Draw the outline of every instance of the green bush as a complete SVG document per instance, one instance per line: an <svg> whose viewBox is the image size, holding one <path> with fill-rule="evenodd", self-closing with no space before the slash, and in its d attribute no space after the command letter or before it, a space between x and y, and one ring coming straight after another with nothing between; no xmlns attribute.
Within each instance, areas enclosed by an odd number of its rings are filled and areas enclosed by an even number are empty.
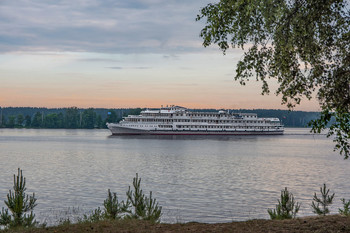
<svg viewBox="0 0 350 233"><path fill-rule="evenodd" d="M99 206L98 208L93 211L90 215L86 214L84 214L82 218L78 217L78 221L79 223L90 222L96 222L104 219L104 216L102 211Z"/></svg>
<svg viewBox="0 0 350 233"><path fill-rule="evenodd" d="M270 216L271 219L278 219L278 220L295 218L297 213L298 212L300 208L300 204L299 203L295 203L294 199L293 194L288 191L286 186L285 190L281 190L281 198L282 199L278 200L278 205L276 205L276 209L273 210L269 209L268 212Z"/></svg>
<svg viewBox="0 0 350 233"><path fill-rule="evenodd" d="M322 189L320 186L321 198L317 197L316 193L314 193L314 195L312 203L313 212L319 215L323 215L324 216L330 212L328 208L328 206L332 204L333 203L333 199L335 195L335 193L334 193L331 195L329 195L329 190L330 189L326 190L326 184L324 184Z"/></svg>
<svg viewBox="0 0 350 233"><path fill-rule="evenodd" d="M35 226L37 223L34 218L35 218L35 214L33 214L33 210L36 205L35 203L37 199L35 198L35 194L29 196L25 194L26 188L26 180L22 174L22 170L18 169L18 176L14 175L14 182L13 191L9 190L9 192L7 195L7 200L4 201L8 209L2 208L0 215L0 224L6 228L11 228L23 226L24 227L28 227ZM30 215L25 213L30 212ZM10 215L9 210L11 213Z"/></svg>
<svg viewBox="0 0 350 233"><path fill-rule="evenodd" d="M109 189L108 190L108 196L106 200L104 202L104 218L109 219L120 219L122 214L128 212L129 206L129 204L125 204L124 201L120 202L118 200L116 193L111 193Z"/></svg>
<svg viewBox="0 0 350 233"><path fill-rule="evenodd" d="M129 185L129 189L126 194L127 196L127 201L126 203L127 205L131 204L134 210L135 211L131 211L128 217L137 219L148 220L154 222L159 222L159 220L162 214L161 212L162 208L161 206L158 206L158 203L155 198L153 200L152 195L152 191L150 192L150 196L148 197L144 195L142 190L141 187L141 178L138 178L138 174L136 172L136 176L133 180L133 185L134 191L132 191Z"/></svg>
<svg viewBox="0 0 350 233"><path fill-rule="evenodd" d="M146 220L154 222L159 222L161 215L161 211L162 207L158 206L155 198L152 198L152 191L149 197L145 196L141 188L141 178L139 178L137 173L136 176L133 180L133 192L130 186L127 192L126 191L127 198L126 202L123 201L119 202L116 193L112 193L108 188L108 195L104 202L104 209L102 210L99 208L95 209L90 215L86 215L78 222L93 222L102 220L127 218L132 219L139 219Z"/></svg>
<svg viewBox="0 0 350 233"><path fill-rule="evenodd" d="M342 199L341 200L343 204L343 208L345 209L340 209L339 207L339 214L343 215L344 216L350 216L350 200L346 201L344 198Z"/></svg>
<svg viewBox="0 0 350 233"><path fill-rule="evenodd" d="M90 215L84 215L82 219L78 219L79 222L98 222L96 221L111 219L109 220L121 219L123 214L130 212L129 209L129 204L125 204L124 201L120 202L118 200L116 193L111 193L110 189L108 189L108 195L103 204L104 208L102 211L100 207L99 207L93 211Z"/></svg>

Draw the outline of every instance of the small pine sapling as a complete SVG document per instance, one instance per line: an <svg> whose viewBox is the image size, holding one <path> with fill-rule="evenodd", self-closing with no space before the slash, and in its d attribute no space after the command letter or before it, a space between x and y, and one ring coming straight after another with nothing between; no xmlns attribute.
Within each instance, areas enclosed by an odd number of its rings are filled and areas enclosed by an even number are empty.
<svg viewBox="0 0 350 233"><path fill-rule="evenodd" d="M104 207L103 212L100 207L99 207L93 211L90 215L84 215L82 219L79 219L79 222L96 222L109 219L110 220L114 220L122 218L122 214L131 212L129 210L130 205L129 203L119 202L116 193L112 193L109 188L108 191L108 195L103 204Z"/></svg>
<svg viewBox="0 0 350 233"><path fill-rule="evenodd" d="M104 217L107 219L120 219L122 214L126 212L128 212L129 207L129 203L124 203L124 201L120 202L118 200L116 193L112 193L111 194L110 189L108 189L108 196L106 200L104 202Z"/></svg>
<svg viewBox="0 0 350 233"><path fill-rule="evenodd" d="M330 213L328 206L332 204L335 194L334 192L332 195L329 195L330 188L327 191L326 184L324 184L323 187L324 188L320 187L321 197L317 197L316 193L314 193L314 195L312 203L313 212L319 215L323 215L324 216L329 213Z"/></svg>
<svg viewBox="0 0 350 233"><path fill-rule="evenodd" d="M159 222L161 215L161 211L162 207L158 206L155 198L152 198L152 192L150 192L150 197L145 196L141 188L141 178L138 178L138 174L136 172L136 176L133 180L134 191L132 191L130 185L126 194L127 198L126 202L123 201L119 202L116 193L112 193L108 188L108 195L104 202L104 208L103 212L100 208L97 209L89 215L85 215L79 222L94 222L102 220L111 219L121 219L122 217L126 218L139 219L146 220L154 222ZM130 209L133 207L133 210Z"/></svg>
<svg viewBox="0 0 350 233"><path fill-rule="evenodd" d="M343 215L344 216L350 216L350 200L346 201L344 198L342 199L341 200L343 204L343 208L345 209L340 209L339 207L339 214Z"/></svg>
<svg viewBox="0 0 350 233"><path fill-rule="evenodd" d="M142 190L140 186L141 180L141 178L138 178L138 174L136 172L136 176L137 177L133 178L133 182L134 192L132 191L130 185L126 194L127 196L127 202L129 202L134 209L134 211L130 213L129 217L134 218L144 217L144 212L146 207L145 204L145 197Z"/></svg>
<svg viewBox="0 0 350 233"><path fill-rule="evenodd" d="M144 220L148 220L153 222L157 222L161 216L161 209L163 208L158 206L158 202L156 202L156 198L152 199L152 191L150 191L150 195L149 199L148 197L145 198L146 206L146 214L144 218Z"/></svg>
<svg viewBox="0 0 350 233"><path fill-rule="evenodd" d="M26 180L22 174L22 170L18 169L18 176L14 175L14 182L13 191L9 190L9 192L7 195L7 200L4 201L8 209L2 208L0 215L0 225L4 226L7 228L20 227L18 226L29 227L34 226L38 223L34 219L36 214L33 214L33 210L36 205L35 203L37 199L35 198L35 194L29 196L25 194L26 188ZM25 213L30 212L30 215ZM11 213L10 215L9 210Z"/></svg>
<svg viewBox="0 0 350 233"><path fill-rule="evenodd" d="M282 199L278 200L278 204L274 210L268 209L268 213L269 213L271 219L278 219L278 220L295 218L297 213L298 212L300 208L300 204L299 203L295 203L294 199L293 194L288 191L286 186L285 190L281 190L281 198Z"/></svg>
<svg viewBox="0 0 350 233"><path fill-rule="evenodd" d="M134 191L132 191L129 185L129 189L126 194L127 196L127 204L130 203L130 204L134 209L134 211L130 213L129 217L132 218L152 221L153 222L158 222L161 216L161 213L162 207L158 206L158 202L157 204L155 197L153 200L152 196L152 192L150 192L150 196L149 198L144 195L142 190L141 187L141 178L138 178L138 174L136 172L136 176L133 180L133 183Z"/></svg>

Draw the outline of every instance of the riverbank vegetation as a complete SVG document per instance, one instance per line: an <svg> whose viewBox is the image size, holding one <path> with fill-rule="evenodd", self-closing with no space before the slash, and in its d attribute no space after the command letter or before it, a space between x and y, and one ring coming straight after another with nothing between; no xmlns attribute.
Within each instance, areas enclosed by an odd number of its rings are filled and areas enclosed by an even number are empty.
<svg viewBox="0 0 350 233"><path fill-rule="evenodd" d="M34 193L30 196L25 193L26 189L26 180L22 174L22 170L18 169L18 176L14 175L13 181L14 183L13 187L13 191L9 190L9 192L7 196L7 200L4 201L8 209L2 208L0 215L0 226L4 226L5 228L28 227L32 227L36 225L35 216L33 213L34 208L36 205L36 199Z"/></svg>
<svg viewBox="0 0 350 233"><path fill-rule="evenodd" d="M130 185L126 195L127 199L122 201L118 200L117 194L112 192L108 189L107 197L103 204L103 210L99 207L89 214L77 219L74 223L69 218L61 220L58 226L49 226L45 223L40 223L36 221L33 212L36 202L35 194L29 195L25 194L26 188L26 180L22 174L22 170L18 169L18 176L14 175L13 182L13 191L9 190L5 203L8 209L2 208L0 215L0 231L7 232L122 232L231 232L350 232L349 202L342 198L344 208L339 210L339 215L325 215L329 213L328 205L331 205L335 194L329 195L330 190L326 188L326 183L320 188L321 196L314 195L314 200L310 206L314 209L318 217L310 217L296 218L299 209L301 204L295 201L292 193L286 188L281 191L280 199L274 210L268 210L271 220L252 220L241 222L210 224L201 223L169 224L160 223L160 218L162 214L162 208L152 196L152 191L148 196L144 194L141 188L141 179L138 174L134 177L132 187Z"/></svg>
<svg viewBox="0 0 350 233"><path fill-rule="evenodd" d="M105 233L109 232L122 233L147 233L145 232L162 233L166 232L170 233L177 232L181 233L214 232L237 232L248 233L271 232L278 232L282 233L286 232L303 233L312 233L316 232L321 233L329 233L350 232L350 217L345 217L338 215L330 215L323 217L307 217L283 220L252 220L241 222L220 223L212 224L200 223L192 222L183 224L183 223L172 224L158 223L153 223L148 221L131 219L119 220L107 220L90 223L91 222L72 224L66 224L50 227L45 227L22 229L13 229L5 230L2 232L11 233L23 232L32 233L42 233L46 232L65 233L69 232L80 233L86 232Z"/></svg>
<svg viewBox="0 0 350 233"><path fill-rule="evenodd" d="M155 198L152 198L152 192L151 190L149 196L145 195L141 187L141 177L140 179L137 173L133 180L133 185L131 189L130 185L126 194L127 198L126 201L119 201L116 193L112 193L108 188L108 194L103 204L103 209L97 208L90 215L85 215L77 220L78 223L91 223L109 220L122 220L131 219L148 221L152 223L159 223L162 212L162 208L158 203ZM22 174L22 170L18 167L18 175L13 177L13 190L9 190L7 198L4 202L8 209L2 208L0 215L0 227L7 229L25 229L29 228L42 227L46 225L46 223L40 224L35 219L35 215L33 212L37 200L34 193L30 196L25 193L26 189L26 180ZM62 226L71 224L71 220L68 218L60 221Z"/></svg>
<svg viewBox="0 0 350 233"><path fill-rule="evenodd" d="M281 197L277 204L275 209L271 210L272 209L268 209L268 215L269 213L271 219L280 219L278 220L286 219L290 219L295 218L300 208L300 203L294 201L294 197L293 194L288 191L287 186L285 189L281 191Z"/></svg>

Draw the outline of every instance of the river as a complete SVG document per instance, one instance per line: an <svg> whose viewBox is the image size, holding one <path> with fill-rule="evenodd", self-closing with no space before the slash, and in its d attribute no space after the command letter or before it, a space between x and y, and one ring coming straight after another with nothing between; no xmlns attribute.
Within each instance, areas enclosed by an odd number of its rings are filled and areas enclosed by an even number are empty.
<svg viewBox="0 0 350 233"><path fill-rule="evenodd" d="M117 193L120 200L125 199L125 193L137 172L142 179L141 185L146 194L153 190L153 195L163 208L162 222L184 222L195 221L208 223L238 221L260 218L269 218L267 208L274 208L280 195L280 191L286 187L293 193L296 200L302 204L298 216L313 215L311 205L314 192L319 193L320 186L324 183L335 193L335 201L330 210L335 214L341 206L341 198L350 199L349 165L350 161L344 160L337 152L333 152L333 142L324 135L309 134L309 129L286 129L285 135L267 136L226 136L222 137L184 136L138 136L112 136L108 130L16 129L0 129L0 208L5 206L4 202L6 195L13 185L13 174L17 173L17 167L22 168L27 181L27 193L35 192L37 198L36 217L39 221L54 225L61 217L73 219L102 205L107 195L107 189Z"/></svg>

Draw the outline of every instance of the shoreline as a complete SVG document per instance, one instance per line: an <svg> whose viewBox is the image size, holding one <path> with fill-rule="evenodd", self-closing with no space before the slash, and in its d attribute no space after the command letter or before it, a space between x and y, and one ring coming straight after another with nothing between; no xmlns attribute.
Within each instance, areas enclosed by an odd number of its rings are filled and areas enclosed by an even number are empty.
<svg viewBox="0 0 350 233"><path fill-rule="evenodd" d="M161 223L152 223L147 221L135 220L124 220L102 221L91 223L64 224L59 226L34 228L28 229L6 230L0 232L29 232L33 233L54 232L58 233L65 232L117 232L115 233L127 232L131 233L136 232L144 233L149 232L161 233L162 232L180 232L182 233L187 232L191 233L198 232L297 232L350 232L350 217L346 217L339 215L302 217L294 219L280 220L273 220L257 219L240 222L220 223L215 223L211 224L207 223L199 223L195 222L171 224Z"/></svg>

